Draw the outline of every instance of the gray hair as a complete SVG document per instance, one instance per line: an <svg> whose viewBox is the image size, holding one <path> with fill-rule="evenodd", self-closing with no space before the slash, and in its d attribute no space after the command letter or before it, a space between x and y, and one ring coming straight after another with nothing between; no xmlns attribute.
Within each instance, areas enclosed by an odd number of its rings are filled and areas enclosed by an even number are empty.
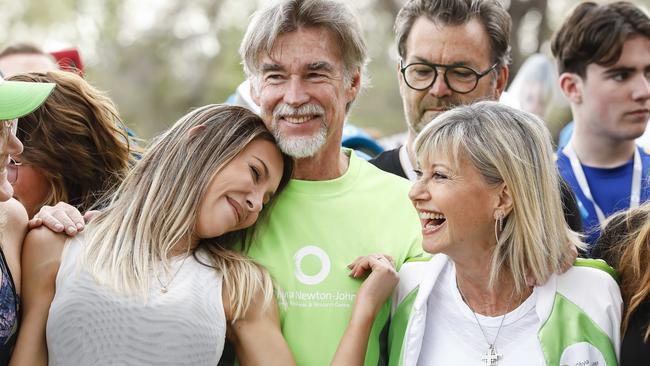
<svg viewBox="0 0 650 366"><path fill-rule="evenodd" d="M509 42L511 26L511 17L498 0L410 0L402 7L397 16L394 27L399 56L404 59L406 55L406 43L414 22L422 15L432 21L441 23L445 25L463 25L476 17L483 24L490 40L491 58L493 63L497 63L502 67L507 66L511 60L511 47Z"/></svg>
<svg viewBox="0 0 650 366"><path fill-rule="evenodd" d="M492 101L484 101L475 104L455 108L438 116L416 138L415 149L418 162L423 165L429 165L435 155L441 154L448 157L453 164L452 169L457 171L462 157L466 158L480 173L489 185L504 183L509 189L513 202L513 210L508 216L492 256L490 279L492 284L504 267L510 269L517 292L526 287L526 274L530 273L538 283L545 283L552 273L558 271L569 243L584 249L577 234L569 229L563 215L561 199L559 174L554 161L550 134L542 120L532 114Z"/></svg>
<svg viewBox="0 0 650 366"><path fill-rule="evenodd" d="M243 62L244 70L249 79L256 79L259 75L259 58L263 53L270 54L278 37L284 34L296 31L301 28L313 28L322 27L328 29L338 41L345 70L344 75L346 83L350 83L355 72L360 72L363 86L367 77L366 66L368 62L367 50L358 16L346 5L337 1L327 0L285 0L256 12L251 19L239 50Z"/></svg>

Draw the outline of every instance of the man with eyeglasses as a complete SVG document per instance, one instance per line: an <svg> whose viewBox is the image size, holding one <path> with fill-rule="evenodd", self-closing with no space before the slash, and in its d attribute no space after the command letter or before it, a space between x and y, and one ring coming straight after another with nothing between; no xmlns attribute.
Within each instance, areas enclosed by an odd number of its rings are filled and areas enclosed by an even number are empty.
<svg viewBox="0 0 650 366"><path fill-rule="evenodd" d="M415 162L413 143L418 133L439 114L456 106L468 104L481 100L498 100L505 88L508 80L511 48L509 44L511 23L510 15L497 0L410 0L401 9L397 16L394 27L400 60L397 69L400 90L408 132L406 143L399 148L384 152L369 162L381 169L413 181L417 179L414 170ZM562 195L566 219L572 229L579 231L582 226L573 194L567 186L562 184Z"/></svg>

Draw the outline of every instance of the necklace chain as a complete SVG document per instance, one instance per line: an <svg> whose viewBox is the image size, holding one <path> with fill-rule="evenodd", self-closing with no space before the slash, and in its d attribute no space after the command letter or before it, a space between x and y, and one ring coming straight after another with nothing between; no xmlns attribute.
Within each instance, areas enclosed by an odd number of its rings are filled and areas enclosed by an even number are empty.
<svg viewBox="0 0 650 366"><path fill-rule="evenodd" d="M156 269L154 272L154 274L157 280L160 285L160 290L162 294L164 294L168 292L169 287L177 275L179 273L185 262L189 256L189 248L188 251L180 264L167 283L163 283L163 282L160 278Z"/></svg>
<svg viewBox="0 0 650 366"><path fill-rule="evenodd" d="M473 315L480 330L485 340L488 345L488 350L483 357L483 361L486 362L486 365L497 365L497 361L503 356L497 353L495 345L506 316L509 310L514 294L514 288L511 293L506 310L506 312L502 315L500 324L498 328L495 336L493 342L490 342L485 331L481 325L476 313L472 308L469 303L467 299L464 295L456 280L456 286L461 296L462 300L466 303Z"/></svg>

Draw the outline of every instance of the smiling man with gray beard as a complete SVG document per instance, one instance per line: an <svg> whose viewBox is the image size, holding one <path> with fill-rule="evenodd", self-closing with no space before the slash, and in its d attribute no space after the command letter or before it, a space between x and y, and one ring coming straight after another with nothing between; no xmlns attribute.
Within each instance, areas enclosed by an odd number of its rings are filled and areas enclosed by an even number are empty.
<svg viewBox="0 0 650 366"><path fill-rule="evenodd" d="M256 228L256 235L247 254L267 268L275 280L283 334L298 365L322 365L330 363L353 314L352 309L362 282L349 275L347 266L360 256L376 253L391 255L398 267L408 258L421 253L421 231L418 217L407 196L410 185L407 181L381 171L341 146L344 119L363 84L367 53L358 19L349 8L341 3L327 0L288 0L257 12L252 19L240 48L245 71L251 84L251 97L261 107L261 115L283 151L296 159L293 178L271 206ZM389 317L389 304L385 303L378 311L366 348L365 364L377 365L380 357L379 340Z"/></svg>
<svg viewBox="0 0 650 366"><path fill-rule="evenodd" d="M297 125L309 121L305 116L322 116L326 113L320 105L311 103L302 105L296 108L286 103L281 103L274 109L272 122L270 128L282 151L295 158L306 158L315 155L323 146L326 142L328 131L328 125L321 121L319 129L312 135L296 136L284 135L279 125L283 120Z"/></svg>

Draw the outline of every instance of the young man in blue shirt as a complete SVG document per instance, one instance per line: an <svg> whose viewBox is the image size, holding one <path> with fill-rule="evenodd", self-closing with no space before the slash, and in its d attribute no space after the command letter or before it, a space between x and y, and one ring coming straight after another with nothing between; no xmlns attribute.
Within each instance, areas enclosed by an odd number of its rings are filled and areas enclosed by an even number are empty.
<svg viewBox="0 0 650 366"><path fill-rule="evenodd" d="M650 184L648 180L650 156L635 144L635 139L643 134L650 115L650 18L635 5L629 2L619 2L599 5L591 1L578 5L553 38L552 51L557 60L560 73L560 87L570 103L575 123L575 130L570 142L558 151L558 167L562 176L572 187L578 200L588 243L592 244L598 236L603 220L614 212L637 206L650 197Z"/></svg>

